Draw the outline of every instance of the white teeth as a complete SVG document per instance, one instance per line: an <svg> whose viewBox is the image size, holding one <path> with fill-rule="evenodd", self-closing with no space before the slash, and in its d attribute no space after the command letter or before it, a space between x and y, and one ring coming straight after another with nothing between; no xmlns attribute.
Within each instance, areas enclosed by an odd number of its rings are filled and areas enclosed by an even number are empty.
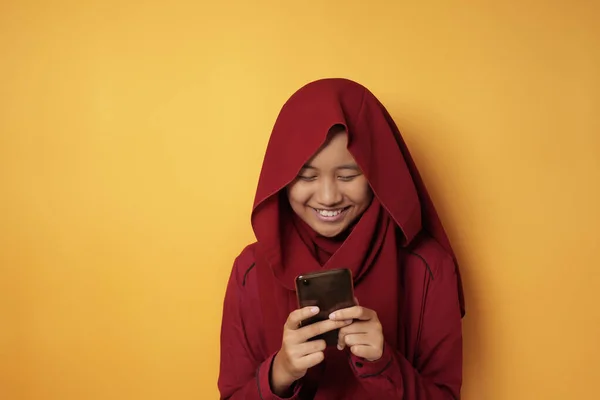
<svg viewBox="0 0 600 400"><path fill-rule="evenodd" d="M317 210L322 216L329 217L333 217L339 215L342 211L343 210L328 211L330 210Z"/></svg>

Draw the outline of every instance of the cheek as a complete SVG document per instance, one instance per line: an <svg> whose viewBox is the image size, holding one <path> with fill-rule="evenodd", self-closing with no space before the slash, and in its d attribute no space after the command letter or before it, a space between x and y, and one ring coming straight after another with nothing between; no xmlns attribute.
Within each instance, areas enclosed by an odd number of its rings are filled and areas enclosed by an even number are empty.
<svg viewBox="0 0 600 400"><path fill-rule="evenodd" d="M371 202L372 198L372 192L367 182L357 182L357 185L353 186L347 193L349 198L354 204L365 207Z"/></svg>
<svg viewBox="0 0 600 400"><path fill-rule="evenodd" d="M299 182L291 185L288 189L288 199L293 208L295 206L304 205L310 198L310 192L308 188L304 185Z"/></svg>

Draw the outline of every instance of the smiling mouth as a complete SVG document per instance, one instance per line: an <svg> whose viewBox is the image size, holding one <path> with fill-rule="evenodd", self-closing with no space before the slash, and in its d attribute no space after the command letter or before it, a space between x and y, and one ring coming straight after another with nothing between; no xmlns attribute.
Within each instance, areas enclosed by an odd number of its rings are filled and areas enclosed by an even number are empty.
<svg viewBox="0 0 600 400"><path fill-rule="evenodd" d="M339 215L343 212L350 208L349 207L349 206L342 208L333 210L319 209L315 208L315 211L319 214L324 217L331 218L335 217Z"/></svg>

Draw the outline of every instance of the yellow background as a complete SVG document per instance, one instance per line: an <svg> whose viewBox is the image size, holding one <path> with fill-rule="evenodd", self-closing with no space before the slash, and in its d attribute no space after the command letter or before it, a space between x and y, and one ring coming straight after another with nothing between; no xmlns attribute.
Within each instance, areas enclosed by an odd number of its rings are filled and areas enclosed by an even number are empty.
<svg viewBox="0 0 600 400"><path fill-rule="evenodd" d="M4 1L0 5L0 396L1 400L132 400L216 398L221 301L233 258L252 237L249 214L264 149L279 107L296 88L313 79L331 76L350 77L368 86L387 105L404 134L428 184L462 262L469 311L464 323L465 340L464 399L474 400L590 399L598 396L600 341L599 207L600 203L600 36L598 3L591 1L371 1L233 2L179 1Z"/></svg>

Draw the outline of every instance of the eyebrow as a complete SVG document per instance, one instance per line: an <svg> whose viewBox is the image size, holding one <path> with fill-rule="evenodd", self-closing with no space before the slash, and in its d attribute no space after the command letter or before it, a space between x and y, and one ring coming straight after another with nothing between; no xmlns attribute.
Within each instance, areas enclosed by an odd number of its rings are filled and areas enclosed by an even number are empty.
<svg viewBox="0 0 600 400"><path fill-rule="evenodd" d="M360 172L360 168L355 164L346 164L336 167L337 170L345 169ZM303 164L302 170L309 169L316 170L317 168L309 164L305 164L304 166Z"/></svg>
<svg viewBox="0 0 600 400"><path fill-rule="evenodd" d="M346 169L353 170L359 172L360 172L360 168L355 164L346 164L344 165L338 166L337 169Z"/></svg>

